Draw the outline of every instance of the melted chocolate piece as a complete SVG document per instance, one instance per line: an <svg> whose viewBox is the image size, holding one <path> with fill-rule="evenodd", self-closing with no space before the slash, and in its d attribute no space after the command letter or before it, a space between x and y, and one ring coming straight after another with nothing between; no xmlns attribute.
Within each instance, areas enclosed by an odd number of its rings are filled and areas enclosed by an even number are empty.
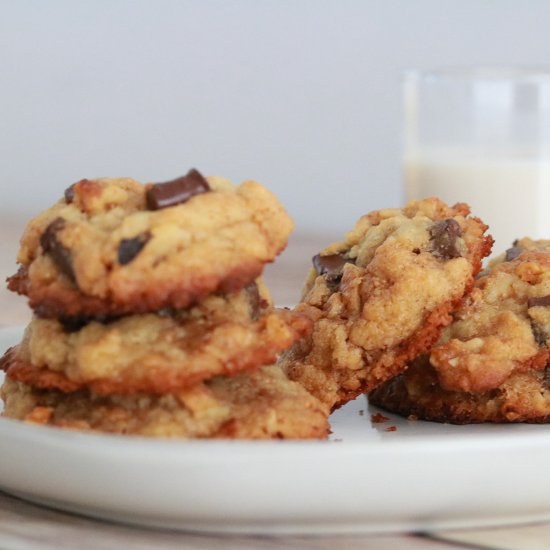
<svg viewBox="0 0 550 550"><path fill-rule="evenodd" d="M355 263L350 259L346 259L344 255L340 254L335 254L323 256L317 254L312 259L313 265L318 275L325 275L327 283L334 286L339 284L343 274L343 268L346 263Z"/></svg>
<svg viewBox="0 0 550 550"><path fill-rule="evenodd" d="M50 256L60 271L66 275L71 281L76 283L76 279L73 266L71 252L57 239L57 233L63 229L66 223L63 218L57 218L49 224L40 238L40 244L44 252Z"/></svg>
<svg viewBox="0 0 550 550"><path fill-rule="evenodd" d="M195 195L211 191L211 189L205 178L195 169L191 169L187 174L174 180L162 183L156 183L146 191L146 197L147 205L150 210L157 210L185 202Z"/></svg>
<svg viewBox="0 0 550 550"><path fill-rule="evenodd" d="M514 246L506 250L505 255L505 261L511 261L517 258L524 250L523 248L514 245Z"/></svg>
<svg viewBox="0 0 550 550"><path fill-rule="evenodd" d="M67 203L70 204L74 201L75 191L74 189L76 185L76 183L72 183L64 192L64 196Z"/></svg>
<svg viewBox="0 0 550 550"><path fill-rule="evenodd" d="M460 226L456 220L452 219L447 219L435 223L429 230L432 243L432 254L437 257L448 260L462 256L457 248L457 239L462 234Z"/></svg>
<svg viewBox="0 0 550 550"><path fill-rule="evenodd" d="M550 306L550 295L545 295L547 296L529 298L528 301L528 308L542 306L542 307L546 307Z"/></svg>
<svg viewBox="0 0 550 550"><path fill-rule="evenodd" d="M312 258L313 266L319 275L334 275L341 274L344 265L350 261L340 254L335 254L323 256L317 254Z"/></svg>
<svg viewBox="0 0 550 550"><path fill-rule="evenodd" d="M124 265L130 263L141 251L146 244L151 239L151 234L148 232L129 239L121 239L118 250L118 260L119 264Z"/></svg>

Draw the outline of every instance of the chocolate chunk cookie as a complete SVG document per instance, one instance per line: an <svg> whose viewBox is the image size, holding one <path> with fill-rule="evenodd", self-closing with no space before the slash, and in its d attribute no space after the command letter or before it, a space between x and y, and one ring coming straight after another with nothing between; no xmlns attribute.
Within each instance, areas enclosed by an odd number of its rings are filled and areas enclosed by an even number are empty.
<svg viewBox="0 0 550 550"><path fill-rule="evenodd" d="M275 362L277 355L311 330L311 322L307 317L290 311L273 309L254 287L248 287L232 296L210 296L191 309L128 316L103 322L93 321L77 326L52 319L34 318L27 329L22 342L8 351L0 361L0 365L12 379L24 382L38 388L56 388L70 393L88 386L94 394L131 394L142 392L156 394L176 392L217 375L224 374L232 375Z"/></svg>
<svg viewBox="0 0 550 550"><path fill-rule="evenodd" d="M17 261L21 266L17 274L8 279L8 288L28 296L30 305L40 317L101 317L150 312L165 308L184 309L210 294L235 292L252 282L285 246L293 224L278 200L260 184L248 181L236 187L221 178L205 178L193 169L186 176L170 182L144 185L128 178L87 180L79 181L68 188L63 199L29 222L22 239Z"/></svg>
<svg viewBox="0 0 550 550"><path fill-rule="evenodd" d="M336 408L362 393L370 390L402 371L408 361L428 350L437 339L442 328L451 321L450 313L457 308L470 288L481 266L481 259L490 252L492 238L484 235L487 228L480 220L469 216L469 209L464 203L449 207L439 200L433 198L409 203L405 208L376 211L362 217L344 241L331 245L313 259L314 267L306 284L302 301L294 310L308 316L315 323L312 336L298 343L282 357L282 365L291 379L299 381L312 393L331 408Z"/></svg>
<svg viewBox="0 0 550 550"><path fill-rule="evenodd" d="M278 367L268 366L253 372L231 377L217 377L177 393L159 396L144 394L99 396L87 390L66 394L57 390L38 389L7 378L0 390L0 395L6 404L2 416L40 424L72 429L161 437L200 438L277 439L303 439L326 438L329 431L326 409L300 385L289 380Z"/></svg>
<svg viewBox="0 0 550 550"><path fill-rule="evenodd" d="M368 397L371 402L392 411L429 420L457 423L482 422L547 422L550 418L550 386L547 372L550 355L550 253L535 245L534 250L525 250L513 259L497 263L476 280L475 286L464 305L455 313L453 323L443 331L441 338L429 354L415 361L405 373L374 390Z"/></svg>
<svg viewBox="0 0 550 550"><path fill-rule="evenodd" d="M533 250L550 250L550 240L535 240L528 237L515 240L510 248L509 248L502 254L493 259L490 264L492 266L504 261L511 261L517 258L521 254L526 251Z"/></svg>

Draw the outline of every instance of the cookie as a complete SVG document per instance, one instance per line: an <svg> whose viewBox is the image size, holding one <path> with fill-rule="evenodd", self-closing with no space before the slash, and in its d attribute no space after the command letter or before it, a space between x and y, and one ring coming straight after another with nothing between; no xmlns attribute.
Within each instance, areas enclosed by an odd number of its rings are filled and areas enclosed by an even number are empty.
<svg viewBox="0 0 550 550"><path fill-rule="evenodd" d="M526 250L512 260L498 262L476 280L475 287L464 304L454 315L454 322L443 331L441 338L428 355L413 363L405 373L377 389L369 395L369 400L375 404L404 415L414 415L422 419L456 423L481 422L547 422L550 417L550 390L547 368L550 357L550 253L537 246L532 250Z"/></svg>
<svg viewBox="0 0 550 550"><path fill-rule="evenodd" d="M28 327L22 342L8 351L0 361L0 365L11 378L41 388L56 388L70 393L88 386L96 394L129 394L143 392L158 394L175 392L217 375L232 375L275 362L278 354L310 331L312 322L304 316L285 310L274 310L266 301L259 307L259 294L252 286L233 295L209 297L193 308L157 314L144 314L128 316L106 322L91 321L74 331L58 320L34 318Z"/></svg>
<svg viewBox="0 0 550 550"><path fill-rule="evenodd" d="M8 279L8 289L28 296L29 304L40 317L60 317L105 316L152 312L163 308L184 309L213 293L223 294L237 291L256 279L267 262L271 262L286 245L293 223L275 196L257 182L247 181L236 187L221 178L204 178L194 169L186 175L171 182L144 185L128 178L83 180L69 186L62 200L30 221L23 235L18 256L19 272Z"/></svg>
<svg viewBox="0 0 550 550"><path fill-rule="evenodd" d="M489 265L493 266L504 261L512 261L525 251L534 250L550 250L550 240L543 240L545 239L535 240L529 237L520 238L515 240L510 248L492 260Z"/></svg>
<svg viewBox="0 0 550 550"><path fill-rule="evenodd" d="M481 267L481 259L490 252L492 238L484 235L487 228L480 220L469 216L469 209L464 203L449 207L439 200L432 198L409 203L405 208L376 211L362 217L344 241L331 245L313 259L314 267L306 284L301 302L294 310L308 316L315 323L312 335L283 354L282 365L289 377L300 382L312 393L331 408L338 407L362 393L369 391L402 371L410 360L429 349L437 339L442 328L451 322L450 313L458 307Z"/></svg>
<svg viewBox="0 0 550 550"><path fill-rule="evenodd" d="M6 378L0 394L6 404L2 416L39 424L74 429L159 437L257 439L303 439L326 438L329 431L327 410L300 385L287 379L283 372L276 366L267 366L254 372L231 377L218 377L175 394L156 396L138 394L129 396L99 396L85 390L68 394L55 390L43 390Z"/></svg>

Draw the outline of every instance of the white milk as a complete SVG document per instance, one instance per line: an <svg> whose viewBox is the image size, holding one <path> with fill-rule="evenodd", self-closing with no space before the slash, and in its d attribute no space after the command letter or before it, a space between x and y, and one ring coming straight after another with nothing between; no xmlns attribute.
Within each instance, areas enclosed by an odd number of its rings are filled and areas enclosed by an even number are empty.
<svg viewBox="0 0 550 550"><path fill-rule="evenodd" d="M542 161L537 159L489 156L476 158L466 150L425 149L413 155L406 156L404 163L405 187L408 200L436 195L448 203L465 202L471 206L473 215L480 217L490 227L489 232L495 239L493 253L498 253L509 247L515 238L526 236L537 238L550 238L550 158Z"/></svg>

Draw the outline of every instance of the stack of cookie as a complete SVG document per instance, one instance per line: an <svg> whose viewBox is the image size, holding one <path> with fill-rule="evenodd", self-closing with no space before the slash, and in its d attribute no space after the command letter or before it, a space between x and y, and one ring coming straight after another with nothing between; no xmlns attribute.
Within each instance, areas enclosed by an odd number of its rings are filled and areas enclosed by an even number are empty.
<svg viewBox="0 0 550 550"><path fill-rule="evenodd" d="M328 434L327 408L273 364L278 354L311 332L311 321L299 313L274 309L260 277L264 267L285 247L293 224L275 196L252 180L235 187L223 178L205 178L194 169L185 176L166 183L143 185L131 179L82 180L66 189L64 198L30 222L22 238L19 255L20 271L7 282L11 290L26 295L35 314L20 344L7 351L0 363L7 376L1 391L4 402L4 416L57 426L153 436L254 438L321 438Z"/></svg>

